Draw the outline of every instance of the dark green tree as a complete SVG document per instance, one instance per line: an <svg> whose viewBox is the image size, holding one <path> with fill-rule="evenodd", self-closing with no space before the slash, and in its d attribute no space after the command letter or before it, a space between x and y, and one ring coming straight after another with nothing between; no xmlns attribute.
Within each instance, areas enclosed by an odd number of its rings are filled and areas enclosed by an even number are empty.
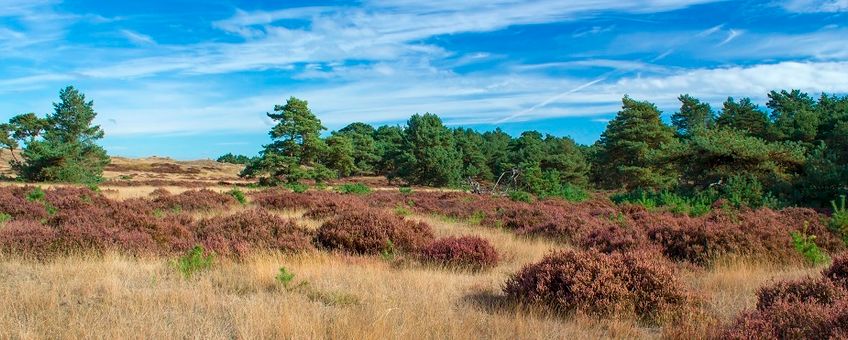
<svg viewBox="0 0 848 340"><path fill-rule="evenodd" d="M356 167L356 172L363 175L374 174L376 169L377 164L380 158L375 141L376 130L371 126L362 122L358 122L347 125L333 134L349 138L353 144L353 156Z"/></svg>
<svg viewBox="0 0 848 340"><path fill-rule="evenodd" d="M753 178L766 187L772 189L792 181L795 175L802 167L805 161L804 148L793 142L768 142L760 138L749 136L739 130L727 128L719 128L700 131L680 143L666 144L662 152L662 162L676 164L680 167L683 179L681 183L698 189L705 189L711 186L726 183L732 178Z"/></svg>
<svg viewBox="0 0 848 340"><path fill-rule="evenodd" d="M715 116L709 104L701 102L697 99L687 95L679 95L678 99L681 103L681 107L679 111L674 114L671 119L673 125L677 130L678 135L684 137L690 136L695 131L714 127L715 121Z"/></svg>
<svg viewBox="0 0 848 340"><path fill-rule="evenodd" d="M608 125L597 145L597 156L593 165L593 172L596 182L607 188L664 188L673 185L676 177L668 164L655 162L652 154L662 146L674 140L674 133L671 127L664 125L660 119L661 113L654 104L643 101L637 101L625 95L622 109Z"/></svg>
<svg viewBox="0 0 848 340"><path fill-rule="evenodd" d="M401 158L404 156L403 149L404 132L402 128L398 126L391 126L385 125L379 127L374 134L375 145L376 153L379 157L376 163L376 167L377 173L385 176L391 180L398 177L399 165L406 161Z"/></svg>
<svg viewBox="0 0 848 340"><path fill-rule="evenodd" d="M769 134L769 122L767 114L761 110L748 98L741 99L738 103L732 98L728 98L723 104L723 108L715 122L717 126L735 129L742 131L749 135L761 138L767 138Z"/></svg>
<svg viewBox="0 0 848 340"><path fill-rule="evenodd" d="M295 158L302 165L311 165L319 156L324 151L325 145L320 136L321 131L326 129L308 107L308 102L291 96L284 105L276 105L273 113L267 113L268 117L277 122L269 133L271 137L275 141L274 146L275 150L283 155Z"/></svg>
<svg viewBox="0 0 848 340"><path fill-rule="evenodd" d="M817 110L815 101L808 95L797 90L792 90L790 93L784 90L780 92L772 91L768 94L769 100L766 106L772 110L771 115L771 119L773 122L771 139L776 140L791 140L811 143L817 138L817 131L820 124L820 112Z"/></svg>
<svg viewBox="0 0 848 340"><path fill-rule="evenodd" d="M326 150L326 144L320 137L320 132L325 129L318 118L311 112L306 101L292 97L287 100L286 105L276 105L273 113L268 113L267 116L278 123L268 132L273 142L265 146L259 157L250 162L245 168L241 175L248 178L259 177L265 184L276 184L283 180L291 183L310 178L322 178L326 176L325 166L316 163L318 159ZM322 173L316 175L316 169Z"/></svg>
<svg viewBox="0 0 848 340"><path fill-rule="evenodd" d="M0 124L0 147L9 150L12 158L12 162L19 162L16 155L16 150L18 149L19 145L18 141L14 137L14 131L11 125L7 123L5 124Z"/></svg>
<svg viewBox="0 0 848 340"><path fill-rule="evenodd" d="M495 180L505 172L511 169L513 165L510 161L510 145L512 142L512 137L497 127L495 130L483 133L483 138L484 142L481 149L492 177L488 180Z"/></svg>
<svg viewBox="0 0 848 340"><path fill-rule="evenodd" d="M340 176L345 177L349 176L356 172L357 170L354 157L354 143L347 135L331 135L326 141L327 146L327 153L321 163L325 165L330 169L336 171Z"/></svg>
<svg viewBox="0 0 848 340"><path fill-rule="evenodd" d="M541 166L542 170L548 172L556 172L556 177L558 177L561 185L570 185L584 187L588 186L588 177L590 169L589 163L581 147L572 139L568 137L556 137L549 135L545 137L545 156L542 161Z"/></svg>
<svg viewBox="0 0 848 340"><path fill-rule="evenodd" d="M426 113L423 115L415 114L408 121L404 132L403 153L400 158L398 173L401 177L411 183L435 186L450 186L460 184L462 175L462 163L459 152L457 151L451 131L443 125L441 119L435 114Z"/></svg>
<svg viewBox="0 0 848 340"><path fill-rule="evenodd" d="M35 113L27 113L12 117L9 121L10 128L13 132L12 137L24 143L28 143L33 141L39 137L47 127L48 123L46 119L39 118Z"/></svg>
<svg viewBox="0 0 848 340"><path fill-rule="evenodd" d="M453 132L456 146L461 158L462 166L462 178L469 178L491 179L493 176L486 162L486 158L481 149L484 142L482 134L471 129L456 128Z"/></svg>
<svg viewBox="0 0 848 340"><path fill-rule="evenodd" d="M25 115L14 118L10 124L16 129L14 136L28 140L22 154L23 161L13 165L21 178L33 181L50 181L94 184L100 181L103 169L110 161L104 149L94 142L104 137L104 131L97 125L93 125L93 121L97 115L93 108L93 101L86 101L84 95L72 86L68 86L60 91L60 102L53 104L55 110L42 121L33 115ZM43 126L43 131L38 131L37 126Z"/></svg>

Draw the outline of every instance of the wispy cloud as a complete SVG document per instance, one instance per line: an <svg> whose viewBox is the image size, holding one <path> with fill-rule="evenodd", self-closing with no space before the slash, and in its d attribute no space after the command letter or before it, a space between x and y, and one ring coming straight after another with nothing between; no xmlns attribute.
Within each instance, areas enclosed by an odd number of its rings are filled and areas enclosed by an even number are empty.
<svg viewBox="0 0 848 340"><path fill-rule="evenodd" d="M848 11L848 0L790 0L782 2L782 6L789 11L803 13L830 12L843 12Z"/></svg>
<svg viewBox="0 0 848 340"><path fill-rule="evenodd" d="M716 46L721 46L725 45L729 43L743 33L743 32L737 30L731 29L730 29L725 39Z"/></svg>
<svg viewBox="0 0 848 340"><path fill-rule="evenodd" d="M140 45L155 45L156 43L154 39L150 36L129 30L124 29L120 31L122 35L128 39L132 43Z"/></svg>

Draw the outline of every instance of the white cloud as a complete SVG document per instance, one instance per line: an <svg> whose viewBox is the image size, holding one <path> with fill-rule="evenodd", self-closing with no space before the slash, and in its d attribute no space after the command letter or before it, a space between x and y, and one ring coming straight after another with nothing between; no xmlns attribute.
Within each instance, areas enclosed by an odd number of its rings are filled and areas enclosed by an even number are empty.
<svg viewBox="0 0 848 340"><path fill-rule="evenodd" d="M217 131L225 128L231 132L247 131L261 133L269 129L264 114L291 95L308 100L312 109L327 126L338 128L353 121L378 122L406 120L413 113L436 112L449 124L494 123L500 121L523 121L554 117L607 116L619 110L622 96L628 94L635 98L654 102L669 114L678 108L677 95L687 93L718 106L730 95L737 97L748 96L762 103L769 90L797 88L813 94L824 92L848 93L848 62L784 62L753 66L678 70L671 74L648 77L628 76L618 80L593 82L576 78L559 78L540 74L458 75L447 73L424 74L402 69L391 75L377 75L361 70L351 70L362 79L335 84L324 84L319 87L287 87L269 88L253 95L234 96L217 84L164 83L144 81L144 85L121 90L91 91L90 97L95 99L100 119L118 119L118 126L108 126L107 133L113 135Z"/></svg>
<svg viewBox="0 0 848 340"><path fill-rule="evenodd" d="M781 4L786 10L793 12L805 13L826 12L843 12L848 11L848 0L790 0L786 1L782 1Z"/></svg>

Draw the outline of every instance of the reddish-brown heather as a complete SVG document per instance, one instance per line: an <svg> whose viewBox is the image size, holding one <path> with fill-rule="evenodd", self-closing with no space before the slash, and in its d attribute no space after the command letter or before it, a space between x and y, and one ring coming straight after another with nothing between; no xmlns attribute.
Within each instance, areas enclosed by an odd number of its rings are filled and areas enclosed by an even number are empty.
<svg viewBox="0 0 848 340"><path fill-rule="evenodd" d="M36 221L28 220L22 221L14 221L8 222L0 228L0 252L10 254L18 254L40 258L48 255L55 249L54 245L58 236L55 230Z"/></svg>
<svg viewBox="0 0 848 340"><path fill-rule="evenodd" d="M438 239L421 249L419 257L425 262L433 263L441 266L463 268L475 270L481 270L495 267L498 263L499 257L497 250L491 244L488 240L478 236L463 236L459 237L447 237Z"/></svg>
<svg viewBox="0 0 848 340"><path fill-rule="evenodd" d="M759 289L757 308L742 314L724 331L723 338L738 339L842 339L848 338L848 290L840 285L840 275L830 275L844 268L844 258L838 258L824 273L823 278L809 278L793 281L782 281Z"/></svg>
<svg viewBox="0 0 848 340"><path fill-rule="evenodd" d="M841 255L834 257L833 261L830 267L823 272L824 277L830 280L836 284L848 290L848 252Z"/></svg>
<svg viewBox="0 0 848 340"><path fill-rule="evenodd" d="M191 211L212 210L226 210L238 202L232 196L207 189L200 190L192 190L183 192L175 195L159 196L153 198L152 202L158 209Z"/></svg>
<svg viewBox="0 0 848 340"><path fill-rule="evenodd" d="M603 253L624 252L639 249L644 249L652 246L649 242L645 233L641 229L613 224L608 224L590 230L576 241L580 247L584 249L593 249Z"/></svg>
<svg viewBox="0 0 848 340"><path fill-rule="evenodd" d="M319 245L325 248L359 254L377 254L388 248L390 244L397 250L414 252L433 240L433 234L430 226L422 222L414 222L386 212L370 209L360 211L346 211L323 223L317 233L316 240Z"/></svg>
<svg viewBox="0 0 848 340"><path fill-rule="evenodd" d="M830 305L839 300L846 298L847 291L826 278L805 278L805 279L786 281L779 281L767 286L761 287L757 294L758 298L757 310L765 310L770 308L775 304L780 301L791 303L809 303Z"/></svg>
<svg viewBox="0 0 848 340"><path fill-rule="evenodd" d="M207 249L223 255L235 255L242 256L256 249L277 250L289 252L313 249L311 241L312 237L309 231L292 221L279 217L261 209L253 209L226 216L219 216L202 220L196 223L196 232L197 238Z"/></svg>
<svg viewBox="0 0 848 340"><path fill-rule="evenodd" d="M37 220L46 218L48 214L46 209L42 203L38 202L30 201L26 199L27 194L34 188L30 187L2 187L0 190L0 212L8 214L15 220L20 219L28 219Z"/></svg>
<svg viewBox="0 0 848 340"><path fill-rule="evenodd" d="M507 281L504 289L507 295L516 300L525 303L541 303L565 312L576 311L599 316L632 313L641 318L655 320L685 303L687 299L687 293L674 273L673 266L647 252L606 254L593 251L578 251L568 250L550 254L540 262L526 266Z"/></svg>

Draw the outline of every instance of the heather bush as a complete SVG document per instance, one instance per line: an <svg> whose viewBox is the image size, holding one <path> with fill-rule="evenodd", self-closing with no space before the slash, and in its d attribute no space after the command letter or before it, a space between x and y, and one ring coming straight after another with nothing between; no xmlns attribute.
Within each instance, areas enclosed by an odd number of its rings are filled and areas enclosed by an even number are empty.
<svg viewBox="0 0 848 340"><path fill-rule="evenodd" d="M760 289L758 293L758 302L755 310L742 313L724 332L724 337L734 339L825 339L844 338L848 333L848 290L840 286L828 276L826 270L824 278L810 278L799 280L778 282Z"/></svg>
<svg viewBox="0 0 848 340"><path fill-rule="evenodd" d="M563 312L579 312L597 316L631 314L645 320L658 321L665 315L686 302L688 296L673 271L672 267L661 259L647 253L604 254L593 251L575 251L569 250L550 254L540 262L526 266L507 281L504 290L508 296L523 303L543 304Z"/></svg>
<svg viewBox="0 0 848 340"><path fill-rule="evenodd" d="M202 220L197 222L195 227L196 239L207 248L221 255L244 255L253 249L268 249L292 252L312 249L311 236L308 231L290 220L284 219L261 209L256 209L225 216L219 216Z"/></svg>
<svg viewBox="0 0 848 340"><path fill-rule="evenodd" d="M825 278L815 279L809 278L791 281L782 281L760 288L757 294L758 298L757 310L765 310L771 307L780 301L791 303L799 303L832 304L841 299L844 299L848 293L845 289L837 285L832 281Z"/></svg>
<svg viewBox="0 0 848 340"><path fill-rule="evenodd" d="M156 197L152 199L152 203L157 207L164 209L187 211L218 210L226 210L237 201L231 195L219 193L208 189L202 189L200 190L190 190L174 195Z"/></svg>
<svg viewBox="0 0 848 340"><path fill-rule="evenodd" d="M481 270L495 267L500 259L497 250L486 239L476 236L464 236L460 237L447 237L436 240L420 250L419 257L424 261L442 266L462 268L474 270Z"/></svg>
<svg viewBox="0 0 848 340"><path fill-rule="evenodd" d="M47 211L45 207L42 203L33 201L26 198L31 189L26 187L2 187L0 190L0 211L10 215L13 220L24 219L40 220L48 217Z"/></svg>
<svg viewBox="0 0 848 340"><path fill-rule="evenodd" d="M41 224L35 221L26 220L22 221L11 221L0 228L0 253L21 255L26 256L31 256L39 258L51 254L56 249L55 244L58 237L57 233L53 228Z"/></svg>
<svg viewBox="0 0 848 340"><path fill-rule="evenodd" d="M835 257L830 267L823 272L824 277L830 280L836 284L848 290L848 253Z"/></svg>
<svg viewBox="0 0 848 340"><path fill-rule="evenodd" d="M316 242L324 248L359 254L380 254L387 246L390 241L394 248L403 251L416 251L433 239L433 234L428 224L406 220L401 217L381 211L367 209L359 211L345 211L322 224L317 233Z"/></svg>
<svg viewBox="0 0 848 340"><path fill-rule="evenodd" d="M607 224L591 230L577 240L577 244L582 248L587 250L592 249L603 253L624 252L637 249L649 247L647 236L641 229L613 224Z"/></svg>
<svg viewBox="0 0 848 340"><path fill-rule="evenodd" d="M813 303L795 303L784 301L779 301L767 309L746 312L737 318L732 325L727 328L721 338L728 339L844 339L848 332L848 301L844 299L834 304L828 305Z"/></svg>

